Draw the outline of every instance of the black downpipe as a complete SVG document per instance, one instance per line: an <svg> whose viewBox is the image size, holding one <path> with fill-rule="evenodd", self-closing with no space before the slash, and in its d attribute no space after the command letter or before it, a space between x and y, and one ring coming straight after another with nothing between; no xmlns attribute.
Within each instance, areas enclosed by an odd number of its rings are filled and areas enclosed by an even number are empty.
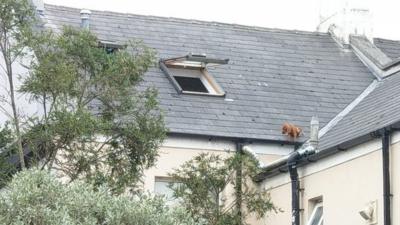
<svg viewBox="0 0 400 225"><path fill-rule="evenodd" d="M297 151L292 153L288 159L287 163L289 172L290 173L291 185L292 205L292 225L300 225L300 209L299 188L299 182L297 168L297 163L301 156Z"/></svg>
<svg viewBox="0 0 400 225"><path fill-rule="evenodd" d="M390 177L390 131L386 130L383 131L382 140L382 152L383 174L383 194L384 200L383 198L384 210L384 225L391 225L391 198Z"/></svg>
<svg viewBox="0 0 400 225"><path fill-rule="evenodd" d="M236 181L235 179L236 184L235 191L236 203L236 208L238 219L238 225L241 225L242 223L242 178L242 157L243 151L242 149L244 145L242 142L237 142L236 145L236 154L238 154L237 157L239 157L239 163L237 164L236 171Z"/></svg>

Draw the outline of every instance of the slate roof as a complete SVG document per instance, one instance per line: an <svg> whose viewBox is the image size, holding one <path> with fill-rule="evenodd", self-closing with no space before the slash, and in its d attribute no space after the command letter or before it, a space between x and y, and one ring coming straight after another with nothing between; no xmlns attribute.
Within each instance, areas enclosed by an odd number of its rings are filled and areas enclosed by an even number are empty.
<svg viewBox="0 0 400 225"><path fill-rule="evenodd" d="M305 133L299 142L307 137L309 122L313 115L318 115L322 127L359 95L375 78L351 51L343 51L328 34L296 31L292 31L209 22L98 11L92 11L90 29L101 39L122 42L135 38L143 40L145 44L156 49L160 58L179 57L191 52L204 53L213 58L230 58L229 64L210 69L210 72L227 93L225 98L221 97L186 95L179 95L164 74L159 68L153 68L145 74L144 86L155 86L159 91L160 104L166 113L166 121L171 133L178 133L202 135L260 139L278 141L288 141L287 137L282 135L280 130L283 123L287 121L298 125L304 129ZM45 15L51 28L57 29L64 25L79 26L80 20L79 9L50 5L45 5Z"/></svg>
<svg viewBox="0 0 400 225"><path fill-rule="evenodd" d="M332 147L351 140L371 133L387 126L400 122L400 72L378 82L378 84L372 92L367 96L336 125L323 136L320 141L319 148L322 150L328 149Z"/></svg>
<svg viewBox="0 0 400 225"><path fill-rule="evenodd" d="M388 77L384 78L380 81L377 81L377 84L369 94L365 97L352 109L334 126L325 134L321 137L319 146L320 150L325 150L342 145L342 144L373 133L378 130L400 122L400 114L398 113L400 109L400 91L399 87L400 83L400 71ZM375 38L374 43L382 52L392 60L396 60L400 55L400 41L389 40L380 38Z"/></svg>
<svg viewBox="0 0 400 225"><path fill-rule="evenodd" d="M400 41L384 39L380 38L374 38L374 44L383 51L386 55L392 59L395 59L400 57Z"/></svg>

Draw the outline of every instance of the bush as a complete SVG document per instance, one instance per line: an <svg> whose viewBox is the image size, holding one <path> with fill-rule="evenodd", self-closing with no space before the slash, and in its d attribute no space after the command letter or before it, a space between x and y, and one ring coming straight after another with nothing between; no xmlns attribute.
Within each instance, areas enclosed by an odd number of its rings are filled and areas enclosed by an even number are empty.
<svg viewBox="0 0 400 225"><path fill-rule="evenodd" d="M8 121L1 129L0 127L0 188L4 186L11 178L12 174L16 173L17 169L15 164L10 163L10 162L13 156L15 156L16 150L16 146L17 145L13 144L15 139L13 135L12 131L9 126L9 125Z"/></svg>
<svg viewBox="0 0 400 225"><path fill-rule="evenodd" d="M70 184L63 184L47 172L38 170L27 170L17 174L5 189L0 192L0 224L7 224L52 225L61 225L65 224L72 225L77 224L90 225L94 224L115 225L201 225L197 223L182 209L178 208L170 208L164 204L163 199L146 196L134 197L123 195L118 196L112 195L108 189L103 187L95 191L92 186L82 182L74 182Z"/></svg>
<svg viewBox="0 0 400 225"><path fill-rule="evenodd" d="M272 203L269 191L258 189L251 179L259 173L258 161L251 155L245 154L235 154L225 158L218 155L206 153L201 153L174 170L169 176L179 185L170 185L174 192L174 197L182 200L182 205L194 218L207 221L207 225L240 225L247 224L246 220L251 215L255 215L258 219L263 218L270 212L277 212L280 210Z"/></svg>

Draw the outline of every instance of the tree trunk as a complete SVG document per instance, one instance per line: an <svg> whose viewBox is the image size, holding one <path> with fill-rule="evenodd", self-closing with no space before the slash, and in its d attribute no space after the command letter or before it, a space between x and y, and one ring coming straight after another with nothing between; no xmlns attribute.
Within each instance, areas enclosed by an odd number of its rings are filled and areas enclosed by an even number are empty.
<svg viewBox="0 0 400 225"><path fill-rule="evenodd" d="M21 169L25 169L26 168L22 143L20 128L20 123L16 105L15 96L14 84L13 79L13 72L11 63L9 58L7 58L6 54L3 54L5 59L4 60L6 64L7 72L8 79L10 87L10 93L11 105L13 113L13 120L15 128L17 138L17 142L18 152Z"/></svg>

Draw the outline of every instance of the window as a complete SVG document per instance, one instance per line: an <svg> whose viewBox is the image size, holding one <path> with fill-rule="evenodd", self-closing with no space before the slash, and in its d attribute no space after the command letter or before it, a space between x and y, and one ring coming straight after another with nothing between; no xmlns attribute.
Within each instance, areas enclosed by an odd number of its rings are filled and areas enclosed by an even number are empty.
<svg viewBox="0 0 400 225"><path fill-rule="evenodd" d="M195 55L189 54L188 56L164 60L160 60L160 67L171 81L175 88L179 93L186 94L212 95L217 96L223 96L226 94L207 70L207 65L213 64L217 65L222 64L226 64L229 60L212 59L208 58L204 55Z"/></svg>
<svg viewBox="0 0 400 225"><path fill-rule="evenodd" d="M127 46L111 41L99 41L99 47L104 49L107 53L107 54L111 54L116 52L120 50L125 48Z"/></svg>
<svg viewBox="0 0 400 225"><path fill-rule="evenodd" d="M308 225L323 225L323 207L322 202L320 202L315 205L312 213L307 224Z"/></svg>
<svg viewBox="0 0 400 225"><path fill-rule="evenodd" d="M182 90L187 91L196 92L209 93L208 89L206 88L204 84L199 77L190 77L178 76L174 76L175 79L182 89Z"/></svg>
<svg viewBox="0 0 400 225"><path fill-rule="evenodd" d="M154 192L156 195L160 195L164 196L168 204L173 204L173 205L178 203L178 201L177 199L173 197L173 190L170 188L169 187L170 184L177 185L177 183L175 183L170 179L172 178L164 177L156 177L155 179Z"/></svg>
<svg viewBox="0 0 400 225"><path fill-rule="evenodd" d="M211 94L216 95L219 93L216 88L213 87L212 82L214 81L210 81L204 73L205 72L199 69L169 68L169 72L172 76L173 78L179 86L183 93L187 93L191 94L196 93Z"/></svg>

